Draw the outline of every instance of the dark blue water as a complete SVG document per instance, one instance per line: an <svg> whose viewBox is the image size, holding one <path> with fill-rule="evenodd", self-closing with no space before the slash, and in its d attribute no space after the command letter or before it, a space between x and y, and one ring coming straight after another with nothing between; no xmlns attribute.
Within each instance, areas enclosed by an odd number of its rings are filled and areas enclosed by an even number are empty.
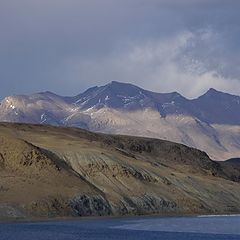
<svg viewBox="0 0 240 240"><path fill-rule="evenodd" d="M220 217L183 217L177 218L173 217L165 218L140 218L96 220L63 221L51 222L26 223L10 224L0 224L0 240L54 240L77 240L81 239L96 240L108 240L112 239L116 240L120 239L143 240L151 240L155 239L170 240L240 240L240 216L222 216Z"/></svg>

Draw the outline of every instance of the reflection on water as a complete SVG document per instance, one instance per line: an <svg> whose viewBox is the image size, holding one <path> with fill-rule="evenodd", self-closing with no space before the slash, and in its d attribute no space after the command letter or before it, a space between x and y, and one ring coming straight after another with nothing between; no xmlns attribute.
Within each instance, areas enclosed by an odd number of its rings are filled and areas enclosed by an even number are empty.
<svg viewBox="0 0 240 240"><path fill-rule="evenodd" d="M187 217L151 218L140 218L110 219L69 221L65 221L30 223L8 224L0 224L0 240L51 240L112 240L110 239L118 240L122 239L139 240L152 240L156 239L171 240L193 240L240 240L240 216L202 216L200 217Z"/></svg>
<svg viewBox="0 0 240 240"><path fill-rule="evenodd" d="M235 234L240 235L240 215L234 215L228 216L206 216L192 217L170 218L146 219L139 220L126 222L125 224L113 227L113 228L131 230L157 231L172 232L184 232L201 233L224 234Z"/></svg>

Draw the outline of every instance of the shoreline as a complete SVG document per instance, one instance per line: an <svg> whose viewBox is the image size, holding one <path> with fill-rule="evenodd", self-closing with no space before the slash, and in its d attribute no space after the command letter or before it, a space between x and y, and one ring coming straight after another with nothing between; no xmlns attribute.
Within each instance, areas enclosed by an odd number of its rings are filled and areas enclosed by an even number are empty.
<svg viewBox="0 0 240 240"><path fill-rule="evenodd" d="M222 217L240 217L240 213L228 213L210 214L212 213L206 214L200 214L195 213L191 214L158 214L140 215L110 216L93 216L73 217L65 217L45 218L29 218L9 219L0 219L0 224L16 224L35 223L54 222L69 221L67 222L74 221L85 221L98 220L102 221L107 220L113 220L122 219L122 220L126 219L153 218L173 218L192 217L201 218Z"/></svg>

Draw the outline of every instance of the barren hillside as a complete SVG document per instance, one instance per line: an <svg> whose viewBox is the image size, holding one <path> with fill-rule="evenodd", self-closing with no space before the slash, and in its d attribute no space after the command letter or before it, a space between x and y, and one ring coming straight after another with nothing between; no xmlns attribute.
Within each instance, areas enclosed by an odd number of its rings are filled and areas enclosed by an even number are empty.
<svg viewBox="0 0 240 240"><path fill-rule="evenodd" d="M233 213L240 212L240 169L233 163L218 163L211 160L204 152L179 144L163 140L126 136L118 136L103 134L99 134L76 128L67 128L38 125L0 123L0 215L2 219L13 218L72 216L124 215L147 214L180 214L209 213Z"/></svg>

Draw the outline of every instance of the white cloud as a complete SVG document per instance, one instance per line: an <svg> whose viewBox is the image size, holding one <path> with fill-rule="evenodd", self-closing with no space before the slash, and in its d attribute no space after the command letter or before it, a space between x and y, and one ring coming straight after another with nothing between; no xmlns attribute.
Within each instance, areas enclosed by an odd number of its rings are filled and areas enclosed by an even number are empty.
<svg viewBox="0 0 240 240"><path fill-rule="evenodd" d="M44 0L40 1L22 0L0 1L0 30L1 34L0 43L0 80L1 84L0 97L15 94L23 94L48 90L64 95L76 94L95 84L102 85L113 79L121 81L131 82L156 91L170 91L177 90L189 96L194 96L199 94L208 87L222 88L226 86L223 90L240 94L237 80L240 75L239 41L240 31L239 27L240 17L239 13L240 1L232 0L180 0L133 0L129 1L97 0L69 0Z"/></svg>
<svg viewBox="0 0 240 240"><path fill-rule="evenodd" d="M67 59L63 64L66 68L66 78L76 80L76 84L79 79L84 79L88 86L99 84L113 80L133 83L153 91L166 92L177 91L189 98L195 97L200 95L212 87L220 90L227 91L240 95L240 83L237 79L226 77L221 74L220 61L217 67L212 60L210 54L218 47L216 43L218 44L220 36L212 31L210 27L195 32L185 31L167 38L158 40L150 40L144 43L128 42L124 47L118 48L122 50L115 51L101 58L89 59L79 57Z"/></svg>

